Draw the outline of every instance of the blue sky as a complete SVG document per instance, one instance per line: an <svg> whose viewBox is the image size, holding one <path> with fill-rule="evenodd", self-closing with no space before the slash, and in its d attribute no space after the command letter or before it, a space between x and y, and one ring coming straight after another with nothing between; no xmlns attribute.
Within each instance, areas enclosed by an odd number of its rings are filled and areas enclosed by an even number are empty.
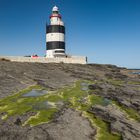
<svg viewBox="0 0 140 140"><path fill-rule="evenodd" d="M49 15L51 14L51 10L54 5L57 5L59 8L66 26L66 47L67 53L75 55L87 55L90 63L114 64L119 66L123 66L131 68L140 68L140 0L0 0L0 55L23 55L30 55L35 53L41 56L44 56L46 47L45 38L45 26L46 22L49 22Z"/></svg>

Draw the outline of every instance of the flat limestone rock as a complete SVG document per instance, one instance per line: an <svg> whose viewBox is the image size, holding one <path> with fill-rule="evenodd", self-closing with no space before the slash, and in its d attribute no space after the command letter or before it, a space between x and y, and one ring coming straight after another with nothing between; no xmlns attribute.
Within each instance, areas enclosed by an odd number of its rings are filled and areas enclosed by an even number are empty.
<svg viewBox="0 0 140 140"><path fill-rule="evenodd" d="M91 127L90 122L85 118L80 115L80 112L74 111L76 110L68 109L57 119L57 122L55 123L50 124L47 129L50 136L55 140L90 140L94 138L92 137L96 134L96 130L95 129Z"/></svg>

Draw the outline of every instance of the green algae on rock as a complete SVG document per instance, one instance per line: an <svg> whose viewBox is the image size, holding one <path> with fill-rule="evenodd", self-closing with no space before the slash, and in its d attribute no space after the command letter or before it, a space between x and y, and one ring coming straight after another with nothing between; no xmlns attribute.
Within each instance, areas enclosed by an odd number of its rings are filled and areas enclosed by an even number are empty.
<svg viewBox="0 0 140 140"><path fill-rule="evenodd" d="M128 118L133 119L139 122L140 122L140 116L137 111L129 107L125 107L125 106L120 104L116 101L113 101L114 105L115 105L121 110L126 113Z"/></svg>
<svg viewBox="0 0 140 140"><path fill-rule="evenodd" d="M109 123L106 122L101 119L102 118L97 117L94 115L90 113L84 111L83 114L83 116L87 118L91 123L92 126L97 128L97 132L96 137L97 140L121 140L121 135L117 133L115 134L110 133L109 128Z"/></svg>
<svg viewBox="0 0 140 140"><path fill-rule="evenodd" d="M108 139L115 140L120 140L120 136L118 135L111 134L109 131L108 124L106 123L102 120L98 118L97 118L92 114L88 113L88 109L89 110L91 106L98 105L99 105L105 106L111 103L109 101L107 104L106 99L103 98L103 97L95 95L96 94L89 95L90 88L89 90L88 88L88 84L89 86L92 82L90 81L78 81L71 87L66 87L58 90L54 92L49 92L48 90L48 93L44 95L35 97L23 97L22 95L30 91L36 87L31 87L28 89L24 90L19 93L12 96L6 97L8 98L1 99L0 108L0 112L4 112L8 113L2 118L6 119L11 116L18 115L16 114L21 115L31 111L36 113L35 114L34 116L30 116L22 125L26 125L35 126L41 124L50 122L53 118L54 114L58 112L60 108L59 109L58 103L61 102L62 104L69 103L69 108L80 111L83 115L85 117L91 122L93 126L100 130L97 131L97 136L98 140L102 140L106 138ZM50 103L48 107L44 107L44 103L46 102ZM37 89L43 89L40 87L36 86Z"/></svg>

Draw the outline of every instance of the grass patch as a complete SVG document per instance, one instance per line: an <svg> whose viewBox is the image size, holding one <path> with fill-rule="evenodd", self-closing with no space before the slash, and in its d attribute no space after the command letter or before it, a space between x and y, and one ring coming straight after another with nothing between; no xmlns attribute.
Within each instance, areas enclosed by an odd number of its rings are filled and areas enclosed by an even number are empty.
<svg viewBox="0 0 140 140"><path fill-rule="evenodd" d="M37 114L37 115L30 117L25 123L25 124L29 124L30 126L34 126L44 123L48 123L52 118L55 112L56 113L58 110L55 108L49 108L51 109L44 110L40 110Z"/></svg>
<svg viewBox="0 0 140 140"><path fill-rule="evenodd" d="M63 101L63 98L60 96L56 94L54 95L50 95L47 97L46 98L47 101L54 102Z"/></svg>
<svg viewBox="0 0 140 140"><path fill-rule="evenodd" d="M107 82L108 82L115 86L122 86L125 82L122 80L118 80L108 79Z"/></svg>
<svg viewBox="0 0 140 140"><path fill-rule="evenodd" d="M92 105L104 105L102 106L108 105L103 97L99 96L92 94L94 95L91 95L89 96L90 102Z"/></svg>
<svg viewBox="0 0 140 140"><path fill-rule="evenodd" d="M130 118L140 122L140 116L137 111L131 108L123 106L124 105L121 105L115 101L112 102L116 105L123 111L127 114L128 118Z"/></svg>
<svg viewBox="0 0 140 140"><path fill-rule="evenodd" d="M140 81L128 81L128 84L133 85L140 85Z"/></svg>
<svg viewBox="0 0 140 140"><path fill-rule="evenodd" d="M65 88L67 89L64 89L61 91L60 92L63 97L63 98L65 101L70 99L71 98L76 97L74 98L79 98L87 95L88 93L88 91L85 91L81 90L81 81L77 81L79 82L76 82L73 88L69 89Z"/></svg>
<svg viewBox="0 0 140 140"><path fill-rule="evenodd" d="M25 94L25 93L29 92L33 89L39 89L43 88L37 85L36 86L32 86L28 88L21 91L20 92L13 95L7 97L3 99L0 99L0 113L4 112L7 113L7 117L4 118L6 119L11 116L17 115L21 115L32 110L33 112L32 106L38 102L38 101L42 101L45 99L41 96L37 98L32 97L26 98L22 97L21 95Z"/></svg>
<svg viewBox="0 0 140 140"><path fill-rule="evenodd" d="M91 123L92 126L97 128L97 132L96 139L101 140L121 140L121 135L117 134L111 134L109 131L109 124L101 119L97 117L96 117L92 114L85 112L83 112L83 116L89 119Z"/></svg>
<svg viewBox="0 0 140 140"><path fill-rule="evenodd" d="M125 111L128 115L129 117L134 119L135 120L139 121L140 123L140 116L137 112L137 111L131 108L127 108L123 106L122 109L125 110Z"/></svg>

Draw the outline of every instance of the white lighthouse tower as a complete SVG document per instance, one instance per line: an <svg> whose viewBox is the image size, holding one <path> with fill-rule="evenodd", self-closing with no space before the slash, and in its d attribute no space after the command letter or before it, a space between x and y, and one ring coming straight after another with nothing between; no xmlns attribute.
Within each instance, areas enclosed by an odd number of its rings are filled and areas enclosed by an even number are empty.
<svg viewBox="0 0 140 140"><path fill-rule="evenodd" d="M46 57L50 58L61 57L66 57L65 50L65 29L64 24L62 20L60 13L59 15L59 11L58 7L54 6L52 10L52 13L50 17L50 23L51 24L47 25L46 30Z"/></svg>

